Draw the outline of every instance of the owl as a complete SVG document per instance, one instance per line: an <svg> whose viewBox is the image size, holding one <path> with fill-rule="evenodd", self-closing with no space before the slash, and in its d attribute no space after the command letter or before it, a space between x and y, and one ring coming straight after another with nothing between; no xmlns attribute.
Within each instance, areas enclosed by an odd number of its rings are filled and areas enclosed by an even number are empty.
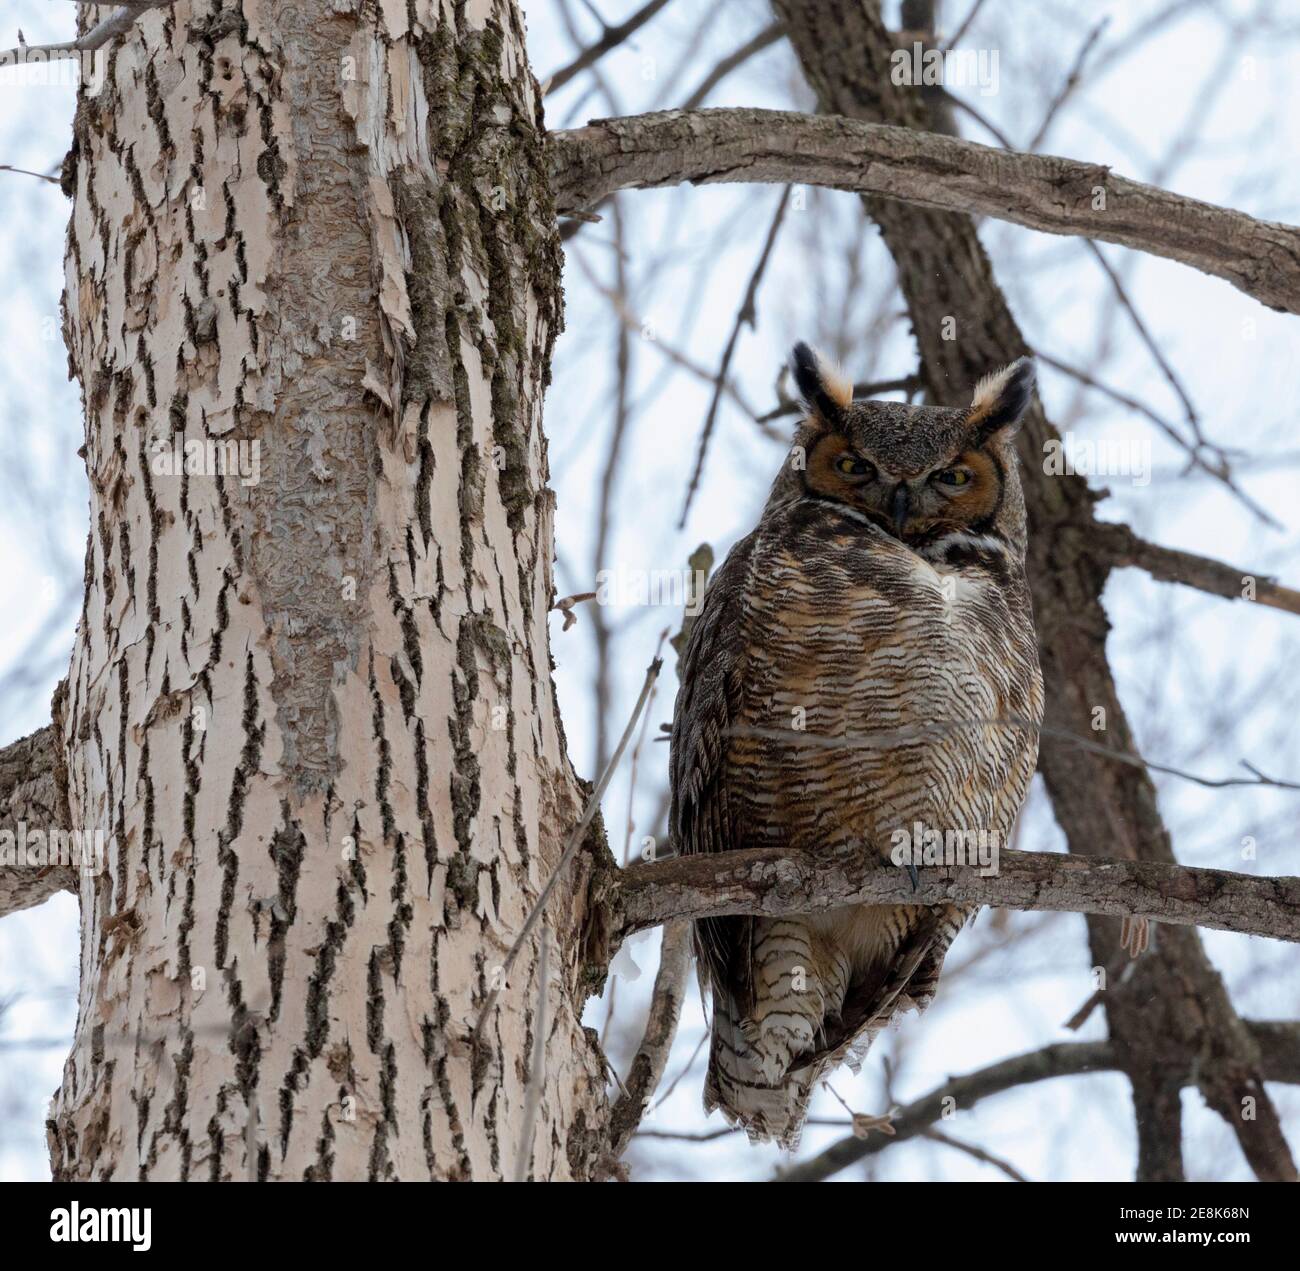
<svg viewBox="0 0 1300 1271"><path fill-rule="evenodd" d="M852 400L852 389L806 344L794 348L792 369L807 412L755 529L733 548L708 590L684 653L671 744L672 832L682 854L780 847L816 852L859 851L881 868L898 869L898 844L930 834L949 842L1006 843L1035 767L1044 696L1025 572L1026 518L1012 440L1034 389L1034 364L1025 358L981 380L966 409ZM694 934L700 977L712 1001L711 1046L704 1101L757 1139L796 1147L812 1088L842 1060L857 1066L874 1037L901 1011L931 1002L947 949L972 907L854 906L776 919L736 916L699 921Z"/></svg>

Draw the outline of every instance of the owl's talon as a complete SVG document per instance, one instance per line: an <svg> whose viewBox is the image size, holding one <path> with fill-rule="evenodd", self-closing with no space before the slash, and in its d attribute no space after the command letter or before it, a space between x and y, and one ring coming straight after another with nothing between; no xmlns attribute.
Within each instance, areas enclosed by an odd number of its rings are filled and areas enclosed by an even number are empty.
<svg viewBox="0 0 1300 1271"><path fill-rule="evenodd" d="M915 862L909 858L906 865L907 871L911 881L913 894L919 890L919 880L918 871Z"/></svg>

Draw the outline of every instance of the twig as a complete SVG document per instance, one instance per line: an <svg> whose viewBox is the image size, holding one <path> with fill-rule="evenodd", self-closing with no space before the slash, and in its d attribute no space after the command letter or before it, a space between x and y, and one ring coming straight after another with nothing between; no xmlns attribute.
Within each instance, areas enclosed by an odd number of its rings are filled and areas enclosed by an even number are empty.
<svg viewBox="0 0 1300 1271"><path fill-rule="evenodd" d="M0 66L25 63L34 56L38 60L62 60L74 58L80 53L95 51L116 36L129 30L139 15L146 10L171 4L174 0L139 0L134 3L123 3L110 15L75 40L44 45L28 45L22 42L15 48L0 53Z"/></svg>
<svg viewBox="0 0 1300 1271"><path fill-rule="evenodd" d="M25 175L29 175L48 183L58 186L61 183L57 177L44 174L7 164L0 164L0 171L6 171Z"/></svg>
<svg viewBox="0 0 1300 1271"><path fill-rule="evenodd" d="M1077 55L1068 75L1055 97L1051 102L1039 127L1025 149L1029 152L1036 151L1046 135L1060 110L1078 86L1083 66L1097 41L1109 23L1109 15L1095 25L1085 40Z"/></svg>
<svg viewBox="0 0 1300 1271"><path fill-rule="evenodd" d="M567 631L576 623L576 616L573 611L574 605L596 599L598 592L587 592L585 593L577 593L558 600L552 605L552 609L561 612L563 616L563 625L562 630Z"/></svg>
<svg viewBox="0 0 1300 1271"><path fill-rule="evenodd" d="M756 296L771 255L788 206L791 188L787 186L783 190L757 262L750 278L714 379L714 385L709 407L699 440L695 464L692 471L677 528L684 528L702 473L706 454L716 420L724 385L742 327L747 325L753 330L756 317Z"/></svg>
<svg viewBox="0 0 1300 1271"><path fill-rule="evenodd" d="M639 1125L666 1068L682 1007L692 950L692 932L690 922L676 922L664 926L659 965L644 1033L623 1085L623 1093L612 1109L610 1119L610 1142L612 1155L620 1157Z"/></svg>
<svg viewBox="0 0 1300 1271"><path fill-rule="evenodd" d="M725 78L750 58L780 40L784 35L784 25L778 21L771 23L746 43L719 61L680 107L687 110L700 107L715 87Z"/></svg>
<svg viewBox="0 0 1300 1271"><path fill-rule="evenodd" d="M923 1137L962 1152L976 1160L994 1166L1013 1181L1024 1183L1030 1180L1003 1158L997 1156L977 1146L952 1137L929 1127L921 1133Z"/></svg>
<svg viewBox="0 0 1300 1271"><path fill-rule="evenodd" d="M573 256L587 281L608 300L612 302L619 321L630 330L640 331L645 324L632 312L611 287L604 286L581 252L575 251ZM690 372L696 378L711 382L715 374L689 356L666 343L657 336L650 343L664 357L674 365ZM752 419L758 422L758 413L745 399L732 381L727 381L727 395ZM773 433L774 441L785 441Z"/></svg>
<svg viewBox="0 0 1300 1271"><path fill-rule="evenodd" d="M921 1135L951 1107L968 1109L987 1097L1015 1087L1057 1077L1114 1069L1119 1065L1112 1042L1074 1043L1053 1044L1040 1050L1016 1056L970 1074L952 1079L899 1111L893 1121L895 1136L862 1139L849 1135L822 1152L778 1174L775 1181L790 1182L822 1181L853 1163L892 1145Z"/></svg>
<svg viewBox="0 0 1300 1271"><path fill-rule="evenodd" d="M917 372L910 375L893 379L869 382L854 383L853 388L854 400L868 399L884 393L903 391L912 392L924 385L924 377ZM798 400L788 399L755 420L761 424L768 423L776 419L798 414L802 408Z"/></svg>
<svg viewBox="0 0 1300 1271"><path fill-rule="evenodd" d="M603 23L604 31L602 37L584 50L568 64L543 81L545 95L557 91L577 75L594 64L612 50L625 41L667 4L669 0L650 0L623 22L611 27Z"/></svg>
<svg viewBox="0 0 1300 1271"><path fill-rule="evenodd" d="M965 35L983 6L986 0L975 0L965 18L951 38L942 45L941 52L946 52L956 46Z"/></svg>
<svg viewBox="0 0 1300 1271"><path fill-rule="evenodd" d="M549 986L549 964L550 942L549 930L543 925L540 939L538 995L533 1024L534 1037L521 1124L520 1137L513 1182L527 1181L532 1159L537 1113L540 1105L544 1076L547 1023L547 994Z"/></svg>

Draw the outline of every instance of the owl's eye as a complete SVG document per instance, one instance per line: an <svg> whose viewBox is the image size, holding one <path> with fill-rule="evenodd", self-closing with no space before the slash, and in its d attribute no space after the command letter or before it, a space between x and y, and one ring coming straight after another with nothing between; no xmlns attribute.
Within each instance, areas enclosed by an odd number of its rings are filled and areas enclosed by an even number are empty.
<svg viewBox="0 0 1300 1271"><path fill-rule="evenodd" d="M874 466L866 460L847 454L841 456L836 462L835 467L838 472L847 476L859 476L874 477L875 473Z"/></svg>
<svg viewBox="0 0 1300 1271"><path fill-rule="evenodd" d="M966 469L955 468L941 471L935 475L935 480L943 484L951 486L963 486L971 480L970 474Z"/></svg>

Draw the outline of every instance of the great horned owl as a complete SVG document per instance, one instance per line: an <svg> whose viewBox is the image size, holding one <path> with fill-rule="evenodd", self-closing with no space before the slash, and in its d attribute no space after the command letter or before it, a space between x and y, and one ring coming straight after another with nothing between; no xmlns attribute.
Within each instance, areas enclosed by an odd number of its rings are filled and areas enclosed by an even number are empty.
<svg viewBox="0 0 1300 1271"><path fill-rule="evenodd" d="M685 652L672 736L672 830L684 854L768 847L873 852L888 869L898 833L979 834L1005 845L1034 769L1043 698L1025 564L1025 507L1011 441L1034 388L1034 367L1027 358L981 380L967 409L852 400L851 389L802 343L794 349L793 367L808 412L755 530L734 547L709 588ZM852 907L783 919L724 917L695 924L700 975L713 994L712 1042L704 1102L757 1137L795 1146L815 1081L846 1057L854 1063L897 1011L932 1000L945 953L972 908L900 905Z"/></svg>

